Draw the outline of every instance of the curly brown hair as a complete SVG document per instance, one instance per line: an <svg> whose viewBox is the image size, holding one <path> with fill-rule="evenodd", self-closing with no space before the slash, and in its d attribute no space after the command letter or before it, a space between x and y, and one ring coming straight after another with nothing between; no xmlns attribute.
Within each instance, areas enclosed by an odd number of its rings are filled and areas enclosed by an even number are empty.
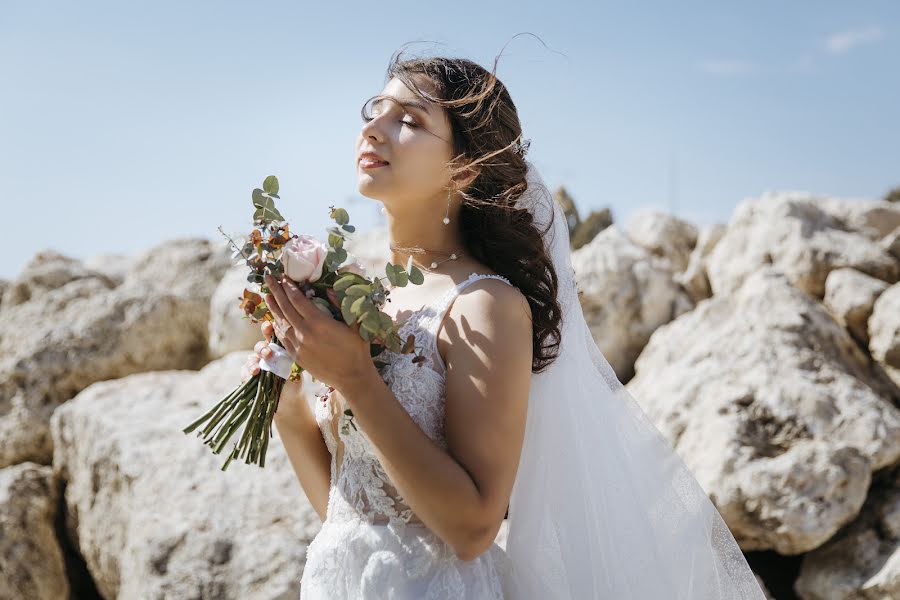
<svg viewBox="0 0 900 600"><path fill-rule="evenodd" d="M474 62L463 58L435 57L402 58L403 50L393 55L386 73L385 83L396 77L421 99L445 108L451 127L454 156L448 165L451 179L460 174L478 173L467 187L459 191L462 198L457 224L469 255L506 278L526 296L532 312L533 346L532 372L541 372L557 358L560 344L561 308L557 300L558 278L541 236L553 225L552 220L542 232L527 208L514 206L527 187L525 154L516 151L521 145L522 128L516 108L506 87L495 75L498 57L491 72ZM414 79L423 76L434 85L434 94L422 88Z"/></svg>

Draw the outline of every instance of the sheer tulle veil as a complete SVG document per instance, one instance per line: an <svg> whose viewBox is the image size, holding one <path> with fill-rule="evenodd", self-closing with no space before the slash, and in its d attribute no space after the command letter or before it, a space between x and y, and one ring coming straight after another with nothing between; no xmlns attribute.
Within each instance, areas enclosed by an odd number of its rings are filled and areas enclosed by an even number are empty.
<svg viewBox="0 0 900 600"><path fill-rule="evenodd" d="M729 529L702 487L685 464L623 385L593 340L579 302L571 259L566 217L531 160L527 160L528 189L516 205L529 208L542 231L554 219L544 238L559 280L558 297L562 310L562 332L558 359L543 372L532 374L525 439L510 502L506 550L512 566L505 587L511 600L596 599L765 600L765 596Z"/></svg>

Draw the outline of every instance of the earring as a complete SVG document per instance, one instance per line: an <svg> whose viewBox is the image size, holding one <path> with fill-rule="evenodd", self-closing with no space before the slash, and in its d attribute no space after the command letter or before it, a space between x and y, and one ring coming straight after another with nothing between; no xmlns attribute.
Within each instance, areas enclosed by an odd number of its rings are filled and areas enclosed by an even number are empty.
<svg viewBox="0 0 900 600"><path fill-rule="evenodd" d="M445 216L443 220L444 225L449 224L450 221L448 216L451 198L451 193L449 189L448 192L448 202L446 211Z"/></svg>

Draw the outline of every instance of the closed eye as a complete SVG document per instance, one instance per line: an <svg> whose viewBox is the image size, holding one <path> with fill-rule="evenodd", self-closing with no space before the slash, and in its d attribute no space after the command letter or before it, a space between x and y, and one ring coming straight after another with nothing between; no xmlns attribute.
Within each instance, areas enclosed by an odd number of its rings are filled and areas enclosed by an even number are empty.
<svg viewBox="0 0 900 600"><path fill-rule="evenodd" d="M406 125L409 127L414 129L419 127L419 125L414 122L411 122L400 119L402 120L398 121L402 124ZM373 120L373 117L369 117L363 116L362 118L364 122L369 122Z"/></svg>

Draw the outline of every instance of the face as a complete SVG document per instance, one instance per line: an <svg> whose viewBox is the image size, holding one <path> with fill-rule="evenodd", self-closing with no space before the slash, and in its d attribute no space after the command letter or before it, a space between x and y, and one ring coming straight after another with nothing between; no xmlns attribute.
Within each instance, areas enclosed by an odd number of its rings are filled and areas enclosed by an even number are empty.
<svg viewBox="0 0 900 600"><path fill-rule="evenodd" d="M445 204L449 178L447 163L453 155L451 127L445 109L418 97L397 78L392 78L379 95L372 98L365 105L365 118L356 145L355 154L359 192L365 196L380 200L387 205L401 206L408 203L425 202L434 197L443 196ZM359 162L359 153L373 151L390 164L383 166L367 167L364 160ZM418 79L418 85L429 92L433 92L427 81Z"/></svg>

